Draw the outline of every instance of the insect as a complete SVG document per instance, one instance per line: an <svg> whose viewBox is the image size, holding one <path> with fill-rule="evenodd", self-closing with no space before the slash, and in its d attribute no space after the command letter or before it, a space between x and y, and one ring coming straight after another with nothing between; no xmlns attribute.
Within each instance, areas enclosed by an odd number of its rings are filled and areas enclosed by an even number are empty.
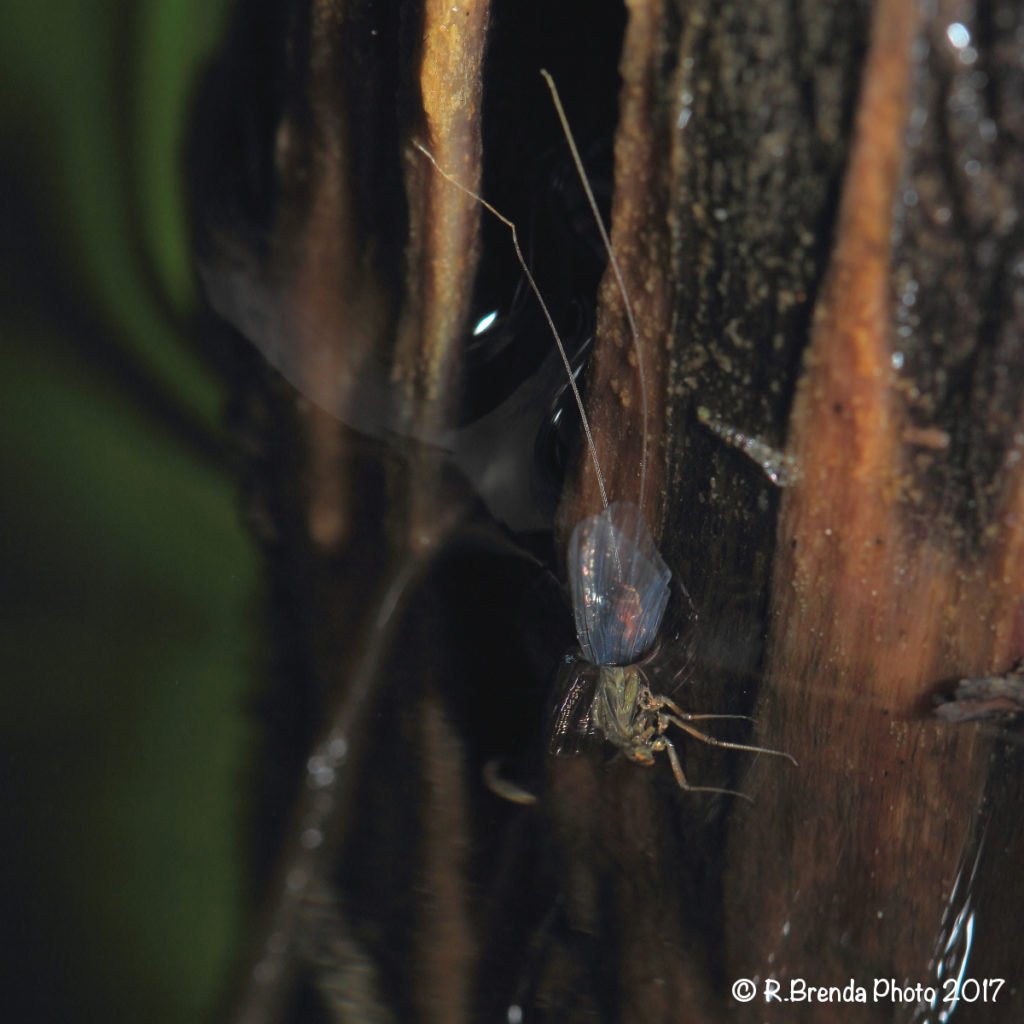
<svg viewBox="0 0 1024 1024"><path fill-rule="evenodd" d="M720 740L701 731L692 723L716 719L735 719L747 716L689 713L667 696L652 691L642 660L655 645L670 595L671 574L650 533L643 510L647 465L648 403L642 344L619 264L592 191L553 79L542 70L578 175L599 230L623 302L632 337L641 398L642 440L638 502L610 502L594 438L569 359L552 317L522 253L515 224L477 194L443 170L425 146L415 144L444 178L464 192L509 228L518 262L543 312L565 368L578 411L602 501L602 510L575 525L568 547L567 567L570 595L583 662L591 671L574 672L558 705L553 726L552 751L562 753L576 737L598 736L634 762L653 766L657 754L665 753L679 787L687 791L724 793L750 799L733 790L690 784L668 731L671 726L711 746L795 759L781 751Z"/></svg>
<svg viewBox="0 0 1024 1024"><path fill-rule="evenodd" d="M653 765L657 753L665 753L679 787L687 791L725 793L749 799L745 794L719 787L695 786L688 781L673 742L667 734L671 726L705 743L716 747L782 756L796 763L790 755L770 749L720 740L701 731L692 723L722 719L742 719L746 716L689 713L669 697L652 691L642 659L654 647L669 598L671 573L658 551L638 505L616 502L577 524L569 541L568 560L570 591L583 662L572 675L554 716L552 750L561 754L581 737L596 735L617 748L627 758L643 765Z"/></svg>

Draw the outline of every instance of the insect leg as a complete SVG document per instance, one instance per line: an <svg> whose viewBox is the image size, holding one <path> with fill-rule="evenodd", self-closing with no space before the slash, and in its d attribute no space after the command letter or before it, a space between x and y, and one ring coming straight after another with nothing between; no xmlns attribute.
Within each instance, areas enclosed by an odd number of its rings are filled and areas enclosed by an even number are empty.
<svg viewBox="0 0 1024 1024"><path fill-rule="evenodd" d="M648 693L644 698L644 706L650 709L659 711L666 707L676 716L687 721L698 721L716 719L738 719L752 722L755 720L749 716L730 714L695 714L682 710L672 699L660 694Z"/></svg>
<svg viewBox="0 0 1024 1024"><path fill-rule="evenodd" d="M756 722L751 716L732 714L720 714L710 713L702 714L683 713L675 715L687 721L696 721L726 719L742 720L750 722Z"/></svg>
<svg viewBox="0 0 1024 1024"><path fill-rule="evenodd" d="M670 740L660 736L653 749L660 749L665 751L669 758L673 773L680 788L688 792L704 792L725 794L739 797L753 803L752 799L745 794L737 791L716 787L693 786L687 781L674 746Z"/></svg>
<svg viewBox="0 0 1024 1024"><path fill-rule="evenodd" d="M797 761L789 754L781 751L756 746L723 741L702 732L686 722L685 720L674 715L661 712L659 716L659 727L663 722L666 729L669 723L676 725L681 730L707 744L721 748L760 753L783 757L797 765Z"/></svg>

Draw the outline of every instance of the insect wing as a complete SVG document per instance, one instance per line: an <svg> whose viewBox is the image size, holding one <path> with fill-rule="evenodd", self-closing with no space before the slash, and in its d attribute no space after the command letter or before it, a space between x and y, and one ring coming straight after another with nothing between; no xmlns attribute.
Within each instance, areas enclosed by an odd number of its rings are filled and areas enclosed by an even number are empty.
<svg viewBox="0 0 1024 1024"><path fill-rule="evenodd" d="M596 688L597 672L593 666L577 658L567 668L561 676L557 700L551 711L549 750L556 755L577 753L586 746L586 740L596 735L592 712Z"/></svg>
<svg viewBox="0 0 1024 1024"><path fill-rule="evenodd" d="M639 508L631 503L614 503L603 511L580 522L573 531L568 548L568 576L578 638L585 658L597 665L627 665L636 662L654 643L668 602L671 573L656 547Z"/></svg>

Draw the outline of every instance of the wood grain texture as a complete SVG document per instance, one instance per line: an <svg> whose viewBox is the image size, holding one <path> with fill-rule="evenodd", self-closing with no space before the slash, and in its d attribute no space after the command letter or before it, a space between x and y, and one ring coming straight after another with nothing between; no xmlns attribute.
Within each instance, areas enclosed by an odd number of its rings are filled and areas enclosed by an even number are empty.
<svg viewBox="0 0 1024 1024"><path fill-rule="evenodd" d="M728 993L737 975L827 985L889 977L928 984L968 953L955 921L973 921L972 977L1019 977L1020 758L1011 734L933 717L931 696L956 678L1004 672L1024 653L1022 343L1024 81L1019 13L1012 4L767 3L630 0L625 11L583 4L564 15L540 4L504 9L426 1L393 14L374 4L288 6L260 37L277 71L263 95L246 94L243 29L221 67L232 86L202 117L245 110L262 132L252 196L207 153L197 246L212 304L300 387L299 396L237 352L235 380L249 461L247 506L267 549L281 653L271 750L263 784L265 916L254 960L243 969L239 1020L502 1020L513 1006L542 1021L835 1020L835 1006L739 1007ZM597 752L548 758L544 715L558 695L572 620L555 576L572 526L600 506L591 464L573 459L572 406L531 353L536 351L514 277L497 306L514 341L497 362L515 381L484 401L487 342L469 337L475 272L485 281L505 234L479 244L480 212L410 148L420 138L446 169L514 215L576 359L590 341L589 305L567 268L596 246L534 64L552 69L603 199L640 332L638 357L612 276L601 281L585 387L587 408L612 499L639 501L643 424L639 364L646 371L647 517L678 585L649 672L653 686L693 712L755 714L756 728L721 722L722 737L790 752L801 765L679 744L692 782L741 788L756 804L679 793L666 763L647 768ZM492 476L533 503L538 465L565 485L558 518L542 535L506 530ZM801 475L784 493L698 421L697 408L794 456ZM488 770L538 798L530 807L503 802L483 783ZM907 1020L907 1007L843 1008L843 1020ZM1015 1020L1024 997L1009 989L983 1020ZM250 969L271 953L270 998ZM359 1003L334 997L347 976ZM289 889L296 867L315 885Z"/></svg>
<svg viewBox="0 0 1024 1024"><path fill-rule="evenodd" d="M1012 456L993 477L986 511L957 494L957 451L921 445L907 427L920 418L938 367L963 345L983 360L993 335L955 336L956 324L936 322L928 283L906 291L908 253L893 225L916 203L912 122L920 117L924 71L912 58L926 43L940 47L937 29L904 4L877 5L836 240L790 425L791 446L803 470L802 480L783 497L773 587L768 673L774 697L763 710L772 739L796 755L805 769L793 787L779 788L760 765L752 783L760 797L754 811L739 816L730 838L729 911L733 942L731 962L738 974L770 972L783 979L813 975L829 985L866 975L934 981L935 956L958 875L970 868L991 816L1017 815L1016 800L996 807L984 805L991 747L972 729L950 729L929 718L928 696L938 680L1008 667L1020 652L1021 569L1005 560L1019 545L1020 519L1005 511L1020 501L1020 481ZM964 440L995 413L1019 424L1020 406L1005 414L975 391L976 403L944 416L934 404L927 424ZM898 1004L844 1012L845 1019L905 1019ZM986 1019L1013 1019L1015 1000L1009 993L1000 1008L986 1008ZM1006 886L984 859L975 886ZM1021 375L1021 354L1003 350L1003 372ZM831 1020L827 1007L805 1007L798 1019ZM905 332L907 307L920 303L920 318ZM1009 922L996 919L987 927L1005 935ZM938 269L928 254L910 257Z"/></svg>

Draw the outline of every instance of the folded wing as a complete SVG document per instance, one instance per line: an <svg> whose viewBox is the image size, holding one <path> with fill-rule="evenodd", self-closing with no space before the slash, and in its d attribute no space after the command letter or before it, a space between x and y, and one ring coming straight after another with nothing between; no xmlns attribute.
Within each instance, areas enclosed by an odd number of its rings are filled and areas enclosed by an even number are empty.
<svg viewBox="0 0 1024 1024"><path fill-rule="evenodd" d="M671 573L657 549L639 508L631 503L614 503L601 512L578 523L571 536L568 551L568 575L578 637L585 659L597 665L628 665L636 662L653 646L668 602Z"/></svg>

